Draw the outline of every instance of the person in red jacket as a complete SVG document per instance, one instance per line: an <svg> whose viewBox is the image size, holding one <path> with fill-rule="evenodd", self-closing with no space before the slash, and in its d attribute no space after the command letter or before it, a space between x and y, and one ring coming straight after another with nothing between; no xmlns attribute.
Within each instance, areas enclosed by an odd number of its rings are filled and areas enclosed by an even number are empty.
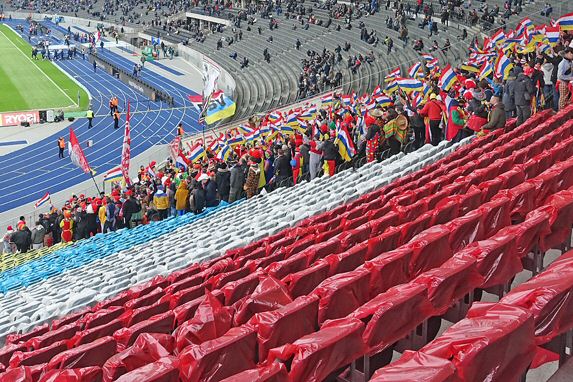
<svg viewBox="0 0 573 382"><path fill-rule="evenodd" d="M429 101L422 109L419 113L420 115L429 119L429 131L432 145L437 146L442 139L442 131L440 128L440 124L442 120L445 110L445 106L442 102L438 100L436 94L432 93Z"/></svg>

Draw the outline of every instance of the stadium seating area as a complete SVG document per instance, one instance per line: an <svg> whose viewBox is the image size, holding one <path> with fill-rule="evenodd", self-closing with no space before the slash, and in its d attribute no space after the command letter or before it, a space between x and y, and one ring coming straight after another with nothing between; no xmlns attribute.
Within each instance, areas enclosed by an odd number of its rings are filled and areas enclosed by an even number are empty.
<svg viewBox="0 0 573 382"><path fill-rule="evenodd" d="M555 358L553 351L564 356L563 339L573 327L570 293L571 273L571 253L565 254L543 271L543 254L550 249L569 250L573 215L573 110L571 106L555 115L545 110L518 127L510 120L505 131L498 130L482 138L450 146L445 143L339 174L231 206L154 239L115 253L112 241L95 251L89 267L80 267L69 257L54 260L60 265L58 275L46 274L23 285L5 283L0 308L10 320L1 324L5 345L0 350L0 363L5 370L0 381L40 380L111 381L322 381L334 376L347 381L393 381L418 380L515 381L533 367ZM511 291L512 279L525 268L538 275ZM436 339L435 321L441 319L457 322ZM483 290L500 296L499 303L478 303ZM412 350L387 366L391 350ZM130 234L121 241L133 240L146 232ZM140 230L161 229L161 223Z"/></svg>

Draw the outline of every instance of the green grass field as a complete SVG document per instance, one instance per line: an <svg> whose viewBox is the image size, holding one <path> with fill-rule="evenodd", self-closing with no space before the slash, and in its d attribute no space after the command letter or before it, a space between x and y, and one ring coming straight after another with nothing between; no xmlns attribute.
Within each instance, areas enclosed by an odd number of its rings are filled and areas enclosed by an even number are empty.
<svg viewBox="0 0 573 382"><path fill-rule="evenodd" d="M55 109L61 109L65 111L78 111L87 109L89 101L87 93L50 61L36 60L31 59L32 47L7 26L0 24L0 112ZM77 105L78 91L80 92L80 105Z"/></svg>

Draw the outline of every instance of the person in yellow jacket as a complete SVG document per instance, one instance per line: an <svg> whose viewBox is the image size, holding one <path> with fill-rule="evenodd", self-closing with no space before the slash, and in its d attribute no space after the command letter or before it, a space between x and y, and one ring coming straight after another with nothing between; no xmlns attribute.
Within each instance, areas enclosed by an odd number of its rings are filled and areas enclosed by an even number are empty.
<svg viewBox="0 0 573 382"><path fill-rule="evenodd" d="M64 219L60 222L61 234L61 238L63 243L71 242L73 239L73 234L74 222L71 216L71 212L69 211L64 211Z"/></svg>
<svg viewBox="0 0 573 382"><path fill-rule="evenodd" d="M189 197L189 191L187 185L187 180L182 180L175 194L177 216L181 216L186 213Z"/></svg>
<svg viewBox="0 0 573 382"><path fill-rule="evenodd" d="M99 207L98 212L98 216L100 223L100 230L102 233L106 233L104 231L106 221L107 221L106 213L107 205L107 201L108 200L104 199L104 203Z"/></svg>
<svg viewBox="0 0 573 382"><path fill-rule="evenodd" d="M90 108L86 113L86 117L88 120L88 129L92 128L93 127L92 122L93 122L94 114L93 110Z"/></svg>
<svg viewBox="0 0 573 382"><path fill-rule="evenodd" d="M168 215L169 205L169 199L167 195L164 190L164 186L160 186L155 194L153 199L153 203L158 211L159 213L160 220L166 219Z"/></svg>

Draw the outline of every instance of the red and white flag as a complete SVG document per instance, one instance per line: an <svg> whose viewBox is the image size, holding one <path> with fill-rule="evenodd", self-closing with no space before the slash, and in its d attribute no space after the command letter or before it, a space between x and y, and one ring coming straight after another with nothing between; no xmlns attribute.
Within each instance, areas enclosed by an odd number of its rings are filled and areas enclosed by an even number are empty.
<svg viewBox="0 0 573 382"><path fill-rule="evenodd" d="M125 130L122 149L121 168L123 177L127 185L131 183L129 175L130 161L130 146L131 142L130 135L130 104L128 100L127 109L126 122L125 126Z"/></svg>
<svg viewBox="0 0 573 382"><path fill-rule="evenodd" d="M36 209L43 205L49 201L51 202L50 195L48 191L43 197L36 202L34 206L35 208Z"/></svg>
<svg viewBox="0 0 573 382"><path fill-rule="evenodd" d="M87 174L91 172L90 167L76 136L72 128L70 128L70 136L68 144L68 149L70 157L72 163L84 171L83 172Z"/></svg>
<svg viewBox="0 0 573 382"><path fill-rule="evenodd" d="M181 136L176 136L173 141L169 143L169 145L170 155L173 160L173 162L176 162L180 149L181 145Z"/></svg>

